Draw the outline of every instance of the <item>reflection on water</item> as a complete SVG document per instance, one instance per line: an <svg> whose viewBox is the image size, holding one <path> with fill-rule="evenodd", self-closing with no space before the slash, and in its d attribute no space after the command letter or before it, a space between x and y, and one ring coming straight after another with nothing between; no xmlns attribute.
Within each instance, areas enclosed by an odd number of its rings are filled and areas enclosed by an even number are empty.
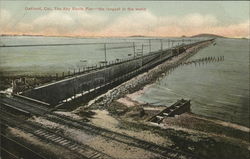
<svg viewBox="0 0 250 159"><path fill-rule="evenodd" d="M249 127L250 112L249 111L249 46L247 40L225 39L216 39L217 45L208 47L202 50L188 60L193 61L207 57L224 57L224 60L217 62L207 62L196 64L181 65L150 87L147 92L137 99L140 101L157 104L158 105L170 105L178 99L183 98L191 99L192 107L191 105L192 112L197 114L215 118L226 121L237 123Z"/></svg>

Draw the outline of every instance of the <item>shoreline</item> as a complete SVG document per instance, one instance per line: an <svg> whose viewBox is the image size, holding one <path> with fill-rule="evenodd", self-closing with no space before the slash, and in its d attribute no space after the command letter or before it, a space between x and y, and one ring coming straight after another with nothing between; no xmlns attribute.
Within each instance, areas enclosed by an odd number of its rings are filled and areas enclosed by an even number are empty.
<svg viewBox="0 0 250 159"><path fill-rule="evenodd" d="M156 146L164 147L164 149L169 149L175 152L173 155L180 156L183 154L189 154L198 158L220 158L224 159L233 158L246 158L250 151L249 134L249 129L232 124L211 119L190 113L186 113L173 117L165 118L161 124L150 124L146 119L165 108L165 106L157 106L147 103L142 103L134 100L139 96L148 90L154 83L158 79L166 75L167 72L171 71L196 52L188 52L174 58L170 61L166 61L150 70L131 79L112 89L91 101L86 105L81 106L73 111L63 111L57 110L56 113L67 116L75 120L89 124L113 132L110 134L100 133L95 133L95 131L84 129L79 125L76 127L69 123L67 124L52 120L49 120L45 117L31 117L29 121L50 129L52 131L59 132L64 135L73 140L87 145L92 148L115 158L120 158L120 156L128 156L132 158L139 158L143 156L146 158L162 158L161 153L152 151L152 148L146 148L139 144L139 147L133 145L134 142L130 141L127 143L114 139L125 139L112 134L118 133L128 137L137 139L154 144ZM42 150L48 155L67 158L73 158L67 148L61 148L60 146L51 144L52 148L48 148L47 143L39 140L33 136L27 136L25 132L16 132L15 129L7 128L6 132L10 137L17 138L27 143L39 151ZM66 154L57 154L57 152L62 152Z"/></svg>
<svg viewBox="0 0 250 159"><path fill-rule="evenodd" d="M95 109L104 110L108 110L110 116L123 120L125 115L125 120L132 120L134 119L126 116L127 112L130 115L131 112L135 111L136 116L135 120L141 121L145 123L144 119L139 119L136 108L146 108L145 111L160 111L164 106L160 108L159 106L154 106L148 103L143 103L135 99L145 92L153 85L155 81L164 76L170 71L171 71L179 65L197 52L194 52L195 48L192 49L174 58L169 61L166 61L159 65L151 69L147 72L141 74L127 81L103 94L89 102L87 106L81 106L72 112L78 114L87 110L97 110ZM218 129L222 129L229 130L233 132L238 131L249 134L250 130L248 127L234 123L200 115L191 113L187 113L193 115L191 116L201 123L204 121L211 123L212 127L214 126ZM186 118L187 122L191 119L190 118ZM191 130L195 130L195 128L191 128ZM118 110L112 110L116 108ZM228 133L233 136L232 134ZM237 137L237 135L234 136Z"/></svg>
<svg viewBox="0 0 250 159"><path fill-rule="evenodd" d="M152 84L148 85L147 86L145 89L141 90L138 91L130 94L125 95L125 97L120 98L117 100L116 101L128 107L131 107L131 103L133 102L133 106L145 105L145 104L149 105L147 107L147 109L153 108L151 109L155 108L153 107L157 108L161 106L156 106L152 104L141 102L135 99L145 92L151 85ZM190 112L190 114L195 115L195 117L200 119L202 120L206 120L225 127L228 127L240 130L245 132L250 133L250 127L244 126L246 125L241 125L237 123L229 122L231 121L226 121L211 117L207 116L205 116L197 114Z"/></svg>
<svg viewBox="0 0 250 159"><path fill-rule="evenodd" d="M103 94L88 102L88 104L81 106L74 111L74 112L78 112L85 109L91 109L91 107L99 108L102 109L102 107L108 107L112 102L113 101L119 98L126 96L126 94L129 94L141 90L146 86L152 84L158 79L162 76L171 71L180 65L184 61L191 57L201 49L211 44L211 42L205 42L207 43L198 44L198 45L188 49L183 53L175 57L174 57L170 60L168 60L149 70L148 71L138 75L135 77L111 89L107 92Z"/></svg>

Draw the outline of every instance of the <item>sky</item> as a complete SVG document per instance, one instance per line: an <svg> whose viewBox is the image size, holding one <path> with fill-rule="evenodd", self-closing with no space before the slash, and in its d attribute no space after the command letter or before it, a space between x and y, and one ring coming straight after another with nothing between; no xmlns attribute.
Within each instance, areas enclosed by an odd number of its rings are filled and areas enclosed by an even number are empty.
<svg viewBox="0 0 250 159"><path fill-rule="evenodd" d="M141 35L146 36L158 36L171 37L190 36L202 33L208 33L237 38L245 37L249 38L249 31L250 25L249 14L250 2L246 1L157 1L69 1L57 1L0 1L0 34L28 34L35 35L58 36L125 36Z"/></svg>

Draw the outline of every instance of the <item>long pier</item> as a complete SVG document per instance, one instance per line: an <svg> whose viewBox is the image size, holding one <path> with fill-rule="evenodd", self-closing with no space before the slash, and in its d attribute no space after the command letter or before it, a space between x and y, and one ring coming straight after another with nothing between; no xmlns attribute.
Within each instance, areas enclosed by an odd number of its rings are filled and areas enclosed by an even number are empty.
<svg viewBox="0 0 250 159"><path fill-rule="evenodd" d="M93 136L99 136L105 140L118 142L118 143L151 152L151 153L159 155L160 158L180 158L195 159L201 158L191 153L181 151L176 148L163 146L131 136L93 125L92 124L77 120L67 116L53 112L53 111L58 105L63 104L68 98L79 99L75 97L80 94L82 98L94 97L97 91L109 89L142 73L174 57L186 52L187 57L193 54L187 50L195 50L196 48L203 47L213 42L213 39L194 43L171 48L169 49L157 51L143 56L125 60L117 63L111 63L104 66L88 72L63 79L43 85L27 91L19 95L14 95L11 97L1 96L0 101L1 106L0 113L1 117L0 124L5 127L13 127L26 133L28 133L42 141L68 149L74 156L78 156L78 158L112 158L111 156L82 142L80 142L74 138L57 132L52 131L49 127L19 117L19 115L28 117L33 116L41 116L46 120L56 123L60 125L65 125L71 128L81 130ZM32 150L32 148L26 147L9 138L5 134L1 134L5 141L9 143L18 144L20 148L38 158L47 158L47 156L38 152ZM15 154L8 153L8 149L4 149L6 154L15 156Z"/></svg>
<svg viewBox="0 0 250 159"><path fill-rule="evenodd" d="M202 43L209 43L213 41L213 39L210 39L189 44L177 46L172 48L149 53L149 54L129 59L123 60L117 63L108 63L104 66L94 69L89 72L81 74L77 74L74 76L40 86L34 88L30 90L24 92L20 95L47 103L52 106L58 105L68 101L68 99L74 99L79 96L86 96L92 92L111 87L121 83L141 73L146 71L171 58L178 55L184 53L188 49Z"/></svg>

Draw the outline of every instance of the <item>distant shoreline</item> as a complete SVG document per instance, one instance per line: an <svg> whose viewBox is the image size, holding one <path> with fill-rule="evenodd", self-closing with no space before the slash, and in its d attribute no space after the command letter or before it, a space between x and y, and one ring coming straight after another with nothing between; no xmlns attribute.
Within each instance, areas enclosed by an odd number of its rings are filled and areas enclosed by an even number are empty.
<svg viewBox="0 0 250 159"><path fill-rule="evenodd" d="M69 36L51 35L39 35L25 34L21 35L15 34L14 35L10 34L1 34L0 37L56 37L73 38L182 38L180 39L187 38L221 38L238 39L250 39L247 37L227 37L219 35L211 34L200 34L189 36L184 36L186 35L173 37L169 36L148 36L140 35L122 36Z"/></svg>

